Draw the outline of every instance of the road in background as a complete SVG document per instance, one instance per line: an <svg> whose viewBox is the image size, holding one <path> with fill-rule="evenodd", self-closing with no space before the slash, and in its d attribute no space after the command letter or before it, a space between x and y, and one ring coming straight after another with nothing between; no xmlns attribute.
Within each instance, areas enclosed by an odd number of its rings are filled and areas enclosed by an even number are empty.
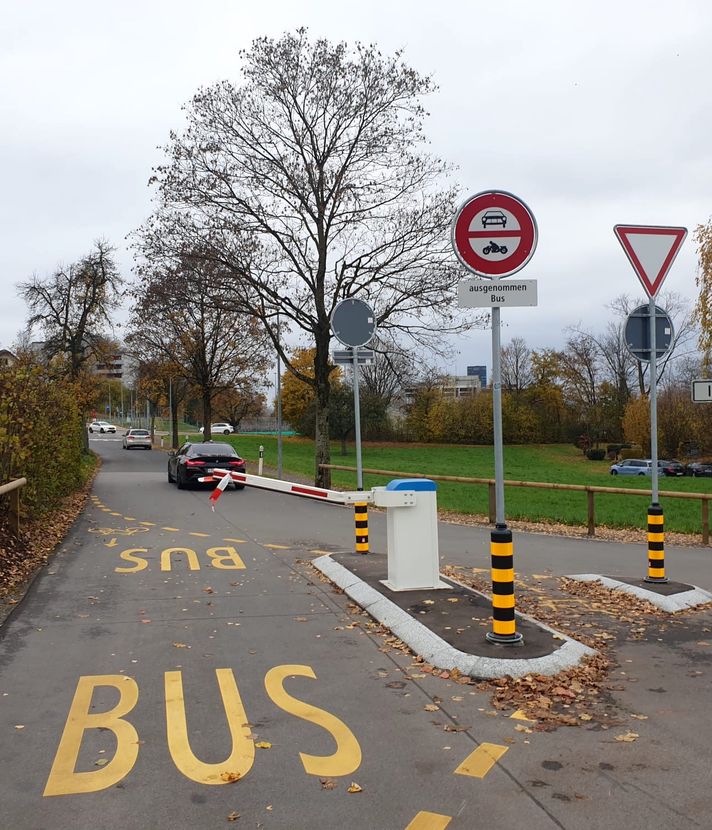
<svg viewBox="0 0 712 830"><path fill-rule="evenodd" d="M492 709L487 692L425 673L387 635L314 574L307 561L325 551L352 549L354 516L351 510L252 489L225 493L212 513L206 490L179 491L167 483L164 452L122 451L119 436L90 440L104 461L89 506L3 629L0 644L0 829L109 830L212 828L234 820L236 828L375 830L487 830L706 827L712 802L708 789L712 730L699 703L710 695L710 659L699 642L627 643L621 652L612 699L620 715L620 729L569 728L542 734ZM640 547L516 533L517 568L524 571L633 573L645 554ZM489 530L441 524L441 551L448 562L487 568ZM703 550L669 550L670 576L712 587L704 571ZM372 548L385 551L385 515L372 511L369 523ZM632 724L640 738L630 743L614 740Z"/></svg>

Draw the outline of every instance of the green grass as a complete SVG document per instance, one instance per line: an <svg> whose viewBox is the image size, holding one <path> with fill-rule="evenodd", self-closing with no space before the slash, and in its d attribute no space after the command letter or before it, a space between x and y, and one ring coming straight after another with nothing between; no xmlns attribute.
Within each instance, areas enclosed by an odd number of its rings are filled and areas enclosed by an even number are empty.
<svg viewBox="0 0 712 830"><path fill-rule="evenodd" d="M596 524L620 528L644 528L649 501L650 479L646 477L612 477L609 473L610 461L588 461L576 447L568 445L505 446L505 476L506 480L552 482L648 490L640 496L595 494ZM493 449L488 446L389 444L365 443L363 449L363 467L435 475L439 474L481 478L494 478ZM586 493L505 487L506 516L510 519L556 522L572 525L585 525L587 520ZM488 490L487 486L438 482L438 503L440 508L468 514L488 514ZM701 533L701 508L700 501L662 497L666 530L693 533ZM293 472L312 477L314 473L314 443L306 438L283 438L283 467L286 474ZM256 471L259 445L265 446L265 465L276 467L277 441L275 436L238 434L228 439L249 462L248 471ZM711 493L712 478L670 478L660 477L660 491ZM347 455L341 456L339 441L332 444L332 464L356 467L354 445L349 443ZM334 486L356 489L355 472L333 471ZM391 477L364 474L364 488L386 484Z"/></svg>

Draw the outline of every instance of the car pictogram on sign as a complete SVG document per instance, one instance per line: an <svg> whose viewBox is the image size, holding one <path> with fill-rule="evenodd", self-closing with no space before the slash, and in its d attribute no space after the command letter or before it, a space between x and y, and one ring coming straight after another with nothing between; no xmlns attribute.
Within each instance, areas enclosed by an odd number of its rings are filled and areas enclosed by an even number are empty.
<svg viewBox="0 0 712 830"><path fill-rule="evenodd" d="M500 225L504 228L506 228L507 218L503 212L498 210L487 210L481 220L484 228L488 227L490 225Z"/></svg>

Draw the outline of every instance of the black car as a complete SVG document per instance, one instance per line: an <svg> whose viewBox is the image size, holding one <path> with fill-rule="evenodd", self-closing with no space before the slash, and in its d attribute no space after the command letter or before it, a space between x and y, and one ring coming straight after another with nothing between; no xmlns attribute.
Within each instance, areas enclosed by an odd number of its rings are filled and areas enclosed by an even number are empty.
<svg viewBox="0 0 712 830"><path fill-rule="evenodd" d="M186 443L168 457L168 482L177 484L178 489L183 489L200 478L208 475L216 468L227 469L234 472L245 473L245 462L230 444L209 441L201 443ZM235 484L235 489L244 489L244 484Z"/></svg>
<svg viewBox="0 0 712 830"><path fill-rule="evenodd" d="M695 477L712 477L712 464L696 462L688 465L686 469L686 474Z"/></svg>
<svg viewBox="0 0 712 830"><path fill-rule="evenodd" d="M685 475L685 465L676 460L666 461L659 461L659 468L663 475L668 476L681 476Z"/></svg>

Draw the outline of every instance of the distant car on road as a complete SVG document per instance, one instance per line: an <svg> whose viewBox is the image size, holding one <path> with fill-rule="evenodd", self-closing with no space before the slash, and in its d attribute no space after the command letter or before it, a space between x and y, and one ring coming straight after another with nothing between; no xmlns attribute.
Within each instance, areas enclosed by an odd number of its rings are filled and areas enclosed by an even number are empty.
<svg viewBox="0 0 712 830"><path fill-rule="evenodd" d="M91 434L96 432L103 433L116 433L117 429L116 426L105 421L101 421L95 420L90 423L88 429Z"/></svg>
<svg viewBox="0 0 712 830"><path fill-rule="evenodd" d="M152 449L152 445L150 432L145 429L134 428L127 431L122 440L122 445L123 449L143 448L150 450Z"/></svg>
<svg viewBox="0 0 712 830"><path fill-rule="evenodd" d="M703 462L694 462L687 465L685 472L686 475L697 477L712 477L712 464Z"/></svg>
<svg viewBox="0 0 712 830"><path fill-rule="evenodd" d="M660 471L664 476L681 476L685 475L685 465L676 460L662 460L658 462Z"/></svg>
<svg viewBox="0 0 712 830"><path fill-rule="evenodd" d="M210 428L211 434L224 434L226 435L234 433L234 428L228 423L213 423ZM201 426L199 430L201 434L204 432L204 427Z"/></svg>
<svg viewBox="0 0 712 830"><path fill-rule="evenodd" d="M610 475L625 475L650 476L652 473L652 461L641 459L627 459L611 465L610 470Z"/></svg>
<svg viewBox="0 0 712 830"><path fill-rule="evenodd" d="M167 474L168 482L177 484L178 489L184 489L191 483L196 482L199 477L208 476L216 467L236 472L245 473L245 462L230 444L208 441L200 443L185 443L174 453L169 453ZM236 489L244 489L244 484L234 484Z"/></svg>
<svg viewBox="0 0 712 830"><path fill-rule="evenodd" d="M506 228L507 218L503 212L499 210L487 210L481 220L484 228L486 228L491 225L500 225L504 228Z"/></svg>

